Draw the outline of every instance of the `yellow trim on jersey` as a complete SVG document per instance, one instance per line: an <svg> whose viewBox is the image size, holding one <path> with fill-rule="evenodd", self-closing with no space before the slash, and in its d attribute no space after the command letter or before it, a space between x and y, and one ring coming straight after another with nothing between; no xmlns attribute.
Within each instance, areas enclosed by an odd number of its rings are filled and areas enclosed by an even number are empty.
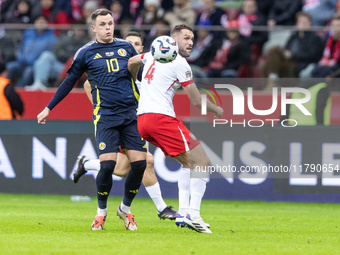
<svg viewBox="0 0 340 255"><path fill-rule="evenodd" d="M93 113L95 117L94 123L95 129L95 135L96 137L97 125L97 124L101 116L102 115L98 115L98 114L100 107L100 103L101 103L99 94L99 90L98 90L97 86L95 87L97 96L96 95L97 100L97 104L93 112Z"/></svg>
<svg viewBox="0 0 340 255"><path fill-rule="evenodd" d="M135 84L132 78L131 77L132 86L135 98L137 99L138 102L140 97L140 96L136 90Z"/></svg>

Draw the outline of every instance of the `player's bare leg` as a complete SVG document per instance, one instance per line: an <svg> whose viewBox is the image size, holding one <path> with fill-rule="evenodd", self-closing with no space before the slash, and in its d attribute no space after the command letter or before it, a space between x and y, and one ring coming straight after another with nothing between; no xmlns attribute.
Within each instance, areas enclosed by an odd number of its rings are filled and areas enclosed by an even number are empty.
<svg viewBox="0 0 340 255"><path fill-rule="evenodd" d="M157 208L157 213L159 218L162 219L166 219L175 220L177 212L178 211L174 210L172 206L167 206L162 197L160 186L157 179L154 169L154 160L153 155L149 152L147 152L147 165L143 178L143 185L144 185L147 192L155 204Z"/></svg>
<svg viewBox="0 0 340 255"><path fill-rule="evenodd" d="M211 233L209 224L206 224L203 220L200 215L200 208L202 199L206 189L206 178L191 178L191 173L190 169L196 169L196 167L202 167L210 165L210 161L207 156L202 146L199 145L189 151L178 155L175 159L179 161L183 166L180 175L178 183L179 191L179 214L177 219L176 217L176 224L182 226L183 222L189 227L199 232L204 233ZM184 216L187 211L186 217Z"/></svg>

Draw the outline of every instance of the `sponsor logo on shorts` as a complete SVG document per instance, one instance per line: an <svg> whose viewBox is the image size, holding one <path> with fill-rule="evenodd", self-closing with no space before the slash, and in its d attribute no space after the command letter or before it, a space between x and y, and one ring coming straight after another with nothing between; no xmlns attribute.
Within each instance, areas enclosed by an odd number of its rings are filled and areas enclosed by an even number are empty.
<svg viewBox="0 0 340 255"><path fill-rule="evenodd" d="M99 149L102 150L104 150L106 148L106 144L103 142L102 141L99 145Z"/></svg>
<svg viewBox="0 0 340 255"><path fill-rule="evenodd" d="M122 48L118 50L118 54L123 57L127 55L127 51L126 53L125 49L122 49Z"/></svg>

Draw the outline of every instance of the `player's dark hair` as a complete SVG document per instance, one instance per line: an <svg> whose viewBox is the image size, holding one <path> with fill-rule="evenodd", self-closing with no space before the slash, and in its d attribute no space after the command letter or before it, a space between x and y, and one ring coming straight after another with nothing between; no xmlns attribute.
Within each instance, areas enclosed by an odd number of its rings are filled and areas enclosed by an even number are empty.
<svg viewBox="0 0 340 255"><path fill-rule="evenodd" d="M179 32L184 29L186 29L192 32L193 32L193 29L189 26L185 24L181 24L177 25L172 29L170 34L173 35L175 33Z"/></svg>
<svg viewBox="0 0 340 255"><path fill-rule="evenodd" d="M139 37L139 39L140 37L142 44L144 39L142 35L142 34L136 31L132 31L128 32L124 37L124 41L127 37L132 36Z"/></svg>
<svg viewBox="0 0 340 255"><path fill-rule="evenodd" d="M111 11L107 9L103 8L102 9L98 9L92 12L91 17L92 24L94 24L98 16L107 16L105 15L110 14L113 18L113 15Z"/></svg>

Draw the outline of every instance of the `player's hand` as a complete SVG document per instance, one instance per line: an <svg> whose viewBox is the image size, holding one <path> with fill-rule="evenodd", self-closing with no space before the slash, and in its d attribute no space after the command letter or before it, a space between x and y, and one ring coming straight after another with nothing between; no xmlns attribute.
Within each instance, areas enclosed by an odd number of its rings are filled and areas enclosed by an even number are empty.
<svg viewBox="0 0 340 255"><path fill-rule="evenodd" d="M46 106L45 108L42 112L37 115L37 119L39 124L46 124L46 118L48 117L50 110L50 108L49 110Z"/></svg>
<svg viewBox="0 0 340 255"><path fill-rule="evenodd" d="M215 112L215 118L221 118L222 114L223 116L224 111L221 107L217 106L217 108Z"/></svg>

